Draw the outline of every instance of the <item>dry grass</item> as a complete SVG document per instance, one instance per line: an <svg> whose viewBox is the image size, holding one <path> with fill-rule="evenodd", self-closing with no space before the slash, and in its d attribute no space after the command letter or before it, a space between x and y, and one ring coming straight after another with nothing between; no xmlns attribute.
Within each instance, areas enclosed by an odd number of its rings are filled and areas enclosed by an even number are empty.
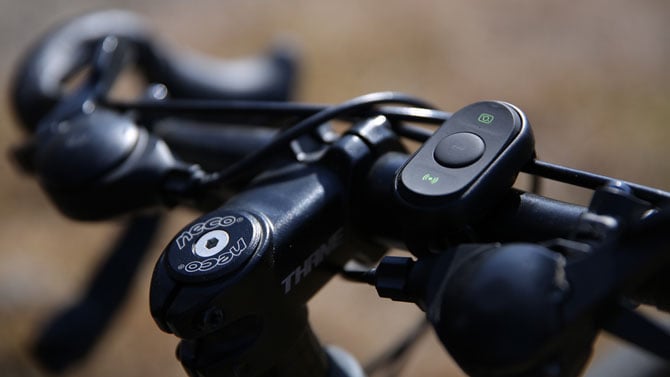
<svg viewBox="0 0 670 377"><path fill-rule="evenodd" d="M417 94L450 111L476 100L491 98L509 100L526 111L534 125L538 150L544 159L661 187L670 188L669 161L666 146L670 140L669 44L670 26L666 20L670 4L660 1L589 0L571 4L522 1L495 2L475 1L340 1L320 2L293 0L280 2L231 0L224 2L210 0L198 3L149 1L139 4L128 1L128 7L144 12L160 33L184 46L222 56L254 53L281 34L299 42L304 58L299 98L309 102L336 102L370 91L393 89ZM0 209L4 220L0 232L0 338L0 370L4 376L41 376L25 355L27 341L50 311L73 297L100 256L94 252L116 229L114 225L73 223L58 216L31 179L19 176L4 158L0 163ZM149 317L147 296L151 262L146 264L136 290L103 342L83 365L69 372L67 376L184 376L173 356L175 338L159 333ZM365 359L420 314L411 306L378 300L369 288L338 282L327 287L312 303L312 316L318 332L325 341L338 343ZM9 70L21 50L50 23L94 6L113 6L100 0L93 3L56 1L46 4L26 1L3 4L0 66L3 89L8 85ZM433 338L422 342L405 375L460 376ZM2 95L0 142L3 151L20 138ZM152 258L156 256L165 240L192 216L182 212L174 215ZM552 185L548 193L584 202L584 194Z"/></svg>

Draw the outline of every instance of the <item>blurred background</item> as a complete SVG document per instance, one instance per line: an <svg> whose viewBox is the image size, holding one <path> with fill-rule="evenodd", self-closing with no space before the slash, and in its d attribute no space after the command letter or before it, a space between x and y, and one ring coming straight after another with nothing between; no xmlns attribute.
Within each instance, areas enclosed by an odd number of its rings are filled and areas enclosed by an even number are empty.
<svg viewBox="0 0 670 377"><path fill-rule="evenodd" d="M228 57L258 53L279 38L291 38L300 48L303 60L298 100L332 104L374 90L399 90L420 96L451 112L482 98L511 101L525 111L533 125L540 158L669 190L670 96L670 3L659 0L592 0L576 2L438 0L391 1L211 0L195 2L156 0L132 1L0 0L0 148L4 152L22 137L8 103L7 90L14 65L28 45L52 24L82 12L107 8L125 8L141 13L159 34L178 45L217 56ZM0 373L4 376L43 376L25 352L39 325L56 309L75 299L102 256L98 252L120 228L114 223L91 224L69 221L56 212L31 178L18 174L5 156L0 161ZM132 295L93 354L66 376L185 376L174 356L176 338L159 332L148 311L148 285L154 261L170 237L195 215L186 211L176 210L143 270ZM365 361L411 326L421 314L411 305L379 300L371 288L334 281L311 302L311 317L318 334L326 342L339 344ZM421 341L403 375L463 376L431 335ZM588 193L550 184L545 193L585 204ZM600 350L608 350L612 341L600 340Z"/></svg>

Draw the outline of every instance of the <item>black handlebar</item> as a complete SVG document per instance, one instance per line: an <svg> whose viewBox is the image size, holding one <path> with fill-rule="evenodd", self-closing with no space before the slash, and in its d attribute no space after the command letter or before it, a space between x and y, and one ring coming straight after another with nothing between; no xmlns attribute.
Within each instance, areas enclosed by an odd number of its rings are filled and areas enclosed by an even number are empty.
<svg viewBox="0 0 670 377"><path fill-rule="evenodd" d="M58 28L35 45L22 62L12 89L17 113L31 135L17 154L36 174L56 205L69 217L94 221L159 206L190 205L207 212L175 235L155 266L151 291L151 313L160 328L183 339L177 354L191 376L357 375L336 352L325 352L308 325L305 303L338 272L375 286L380 296L416 303L430 320L449 353L472 376L575 376L581 370L596 332L602 328L668 359L670 337L662 330L652 340L635 335L631 329L658 329L620 304L621 298L642 298L662 308L670 307L669 283L658 270L668 265L662 246L668 241L657 223L668 216L661 204L670 194L604 177L536 162L530 124L519 108L499 100L475 103L451 114L431 109L421 100L396 93L371 94L331 107L282 103L294 87L295 63L292 53L278 50L265 57L223 63L174 53L158 43L136 16L117 10L86 15ZM521 171L579 182L596 190L588 208L511 188ZM126 64L135 64L149 81L166 85L168 96L114 104L105 96ZM87 65L92 69L89 79L68 94L63 83ZM377 265L371 270L352 272L345 266L352 259ZM413 256L381 258L389 247L406 248ZM411 156L401 142L403 136L424 143ZM442 125L435 133L405 125L405 121ZM353 125L339 135L328 123L335 118ZM259 121L256 125L229 124L240 119ZM390 101L412 107L379 108ZM595 282L591 274L596 270L607 278ZM639 244L644 252L631 250Z"/></svg>
<svg viewBox="0 0 670 377"><path fill-rule="evenodd" d="M64 82L91 64L98 43L110 35L128 44L127 59L134 61L148 81L166 85L173 97L260 100L282 101L290 98L295 88L296 70L296 56L290 45L278 46L263 56L224 61L195 54L176 53L164 44L157 41L142 19L133 13L113 10L88 14L74 19L55 28L48 33L31 48L19 64L12 86L12 96L14 106L23 126L30 130L34 130L47 113L64 97Z"/></svg>

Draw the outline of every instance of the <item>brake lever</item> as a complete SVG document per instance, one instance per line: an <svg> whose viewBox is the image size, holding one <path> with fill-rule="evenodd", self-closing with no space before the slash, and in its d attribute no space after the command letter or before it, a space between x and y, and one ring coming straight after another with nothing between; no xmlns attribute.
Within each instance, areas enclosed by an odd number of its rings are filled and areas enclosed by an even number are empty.
<svg viewBox="0 0 670 377"><path fill-rule="evenodd" d="M566 267L566 276L573 286L589 288L572 292L570 303L565 308L566 318L577 318L596 304L627 293L645 277L669 260L664 248L665 229L670 225L670 211L653 209L650 204L635 197L627 186L617 182L613 182L595 192L588 212L584 214L574 236L591 243L593 249L581 257L572 259ZM598 271L598 275L594 276L593 271Z"/></svg>
<svg viewBox="0 0 670 377"><path fill-rule="evenodd" d="M170 189L190 180L200 172L197 166L177 160L164 142L137 124L128 116L97 107L97 101L107 94L124 65L129 50L121 39L109 37L99 43L92 71L87 80L67 96L62 98L39 124L35 134L30 140L14 152L15 159L25 172L36 172L51 200L69 217L82 220L94 220L108 218L135 210L163 204L172 200Z"/></svg>
<svg viewBox="0 0 670 377"><path fill-rule="evenodd" d="M590 317L594 324L615 335L663 358L670 361L670 331L656 324L644 316L618 303L609 310L601 310L602 306L630 292L643 281L644 277L651 276L669 261L663 237L667 238L665 232L670 224L670 215L665 211L661 211L643 220L629 232L621 237L608 240L586 255L568 264L565 269L566 277L572 287L570 300L564 305L564 317L567 323ZM592 271L598 271L596 276ZM589 289L579 289L585 286Z"/></svg>
<svg viewBox="0 0 670 377"><path fill-rule="evenodd" d="M36 135L19 145L12 148L11 153L13 160L23 172L33 174L37 171L35 158L39 145L49 138L58 133L58 128L62 121L71 118L94 111L96 101L103 97L108 93L123 67L128 55L127 43L114 37L107 37L100 41L97 45L90 73L84 82L70 94L53 107L38 124L34 131Z"/></svg>
<svg viewBox="0 0 670 377"><path fill-rule="evenodd" d="M72 93L57 103L44 117L38 124L36 132L38 137L47 137L51 134L61 121L68 119L80 114L88 114L95 110L96 102L110 91L116 79L124 67L129 53L128 44L119 38L109 36L103 39L97 45L90 73L84 82Z"/></svg>
<svg viewBox="0 0 670 377"><path fill-rule="evenodd" d="M61 372L88 354L101 337L111 321L121 308L135 279L141 263L160 227L162 217L158 215L137 216L129 222L114 244L107 252L107 257L99 266L84 293L78 301L52 316L51 320L42 328L40 334L33 344L33 353L42 366L52 372Z"/></svg>
<svg viewBox="0 0 670 377"><path fill-rule="evenodd" d="M645 316L620 303L614 309L612 315L603 322L603 329L608 332L639 347L664 359L670 362L670 331L666 328L661 326Z"/></svg>

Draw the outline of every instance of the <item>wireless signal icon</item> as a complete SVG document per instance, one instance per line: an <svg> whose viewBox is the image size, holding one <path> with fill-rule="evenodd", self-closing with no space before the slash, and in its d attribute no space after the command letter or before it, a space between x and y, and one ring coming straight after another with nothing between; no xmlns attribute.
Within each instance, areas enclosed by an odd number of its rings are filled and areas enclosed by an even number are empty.
<svg viewBox="0 0 670 377"><path fill-rule="evenodd" d="M431 184L435 184L439 181L439 177L437 177L427 173L422 178L423 181L426 181L430 183Z"/></svg>

